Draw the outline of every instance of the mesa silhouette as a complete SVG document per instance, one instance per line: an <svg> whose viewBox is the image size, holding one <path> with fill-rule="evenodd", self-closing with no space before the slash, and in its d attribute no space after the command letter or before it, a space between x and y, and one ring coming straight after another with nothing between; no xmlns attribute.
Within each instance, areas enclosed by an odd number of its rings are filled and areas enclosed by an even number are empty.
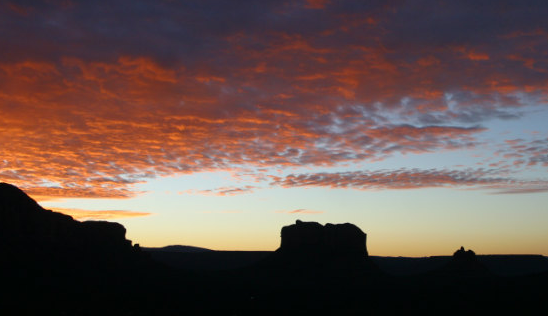
<svg viewBox="0 0 548 316"><path fill-rule="evenodd" d="M256 267L282 270L302 275L311 274L351 274L368 272L381 273L369 258L366 243L367 235L358 227L350 223L322 225L316 222L304 222L298 219L295 224L284 226L281 230L281 244L277 250L256 264Z"/></svg>

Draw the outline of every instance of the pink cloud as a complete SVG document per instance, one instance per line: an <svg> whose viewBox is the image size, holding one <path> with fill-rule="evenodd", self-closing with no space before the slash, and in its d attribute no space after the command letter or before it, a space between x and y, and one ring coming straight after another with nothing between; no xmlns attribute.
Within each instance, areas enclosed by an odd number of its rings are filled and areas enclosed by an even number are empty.
<svg viewBox="0 0 548 316"><path fill-rule="evenodd" d="M305 209L297 209L293 210L286 210L276 211L276 213L291 214L321 214L325 212L321 211L311 210Z"/></svg>
<svg viewBox="0 0 548 316"><path fill-rule="evenodd" d="M226 196L230 196L242 194L251 193L258 187L255 186L248 185L241 187L230 187L230 186L204 190L199 190L193 189L177 192L180 194L192 194L203 195Z"/></svg>

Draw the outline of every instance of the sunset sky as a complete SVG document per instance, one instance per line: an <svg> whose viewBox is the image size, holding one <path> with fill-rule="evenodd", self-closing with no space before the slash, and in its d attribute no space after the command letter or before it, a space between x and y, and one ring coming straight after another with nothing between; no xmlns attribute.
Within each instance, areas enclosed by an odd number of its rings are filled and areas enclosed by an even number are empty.
<svg viewBox="0 0 548 316"><path fill-rule="evenodd" d="M44 207L69 214L78 219L104 219L123 223L129 239L144 246L190 245L222 250L275 250L280 244L280 228L298 219L326 223L353 222L368 234L368 250L371 255L408 256L448 255L462 245L479 253L548 253L548 1L331 1L327 0L289 1L94 1L0 1L0 181L19 186Z"/></svg>

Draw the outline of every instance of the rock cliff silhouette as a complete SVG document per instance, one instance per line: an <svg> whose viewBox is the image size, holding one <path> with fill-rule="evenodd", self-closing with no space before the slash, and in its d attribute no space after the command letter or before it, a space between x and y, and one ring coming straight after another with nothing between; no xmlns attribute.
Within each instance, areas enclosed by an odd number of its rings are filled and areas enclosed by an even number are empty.
<svg viewBox="0 0 548 316"><path fill-rule="evenodd" d="M0 183L0 251L3 255L2 262L6 264L23 264L31 266L35 264L55 268L72 265L110 268L121 267L141 255L138 246L132 247L131 241L125 238L126 229L118 223L102 221L76 221L70 216L44 209L25 193L16 187L6 183Z"/></svg>

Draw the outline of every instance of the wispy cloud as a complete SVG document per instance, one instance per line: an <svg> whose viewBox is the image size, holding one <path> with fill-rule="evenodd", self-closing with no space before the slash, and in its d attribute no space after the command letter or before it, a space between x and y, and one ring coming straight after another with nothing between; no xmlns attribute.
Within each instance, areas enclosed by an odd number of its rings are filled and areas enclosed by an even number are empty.
<svg viewBox="0 0 548 316"><path fill-rule="evenodd" d="M273 176L272 185L287 187L300 187L304 186L311 187L350 188L356 189L365 190L400 189L413 189L429 187L458 186L483 185L494 183L498 183L505 180L501 178L493 178L489 177L489 172L481 170L470 170L466 171L448 170L440 170L432 169L428 170L410 169L400 169L389 171L356 171L346 172L298 174L296 175L292 174L285 177L279 177Z"/></svg>
<svg viewBox="0 0 548 316"><path fill-rule="evenodd" d="M289 175L284 177L272 176L271 185L288 188L295 187L324 187L342 189L348 188L359 190L400 190L430 188L461 188L468 189L489 190L496 194L548 192L548 181L540 180L530 181L520 180L506 176L500 176L501 171L494 169L489 170L479 169L458 170L432 169L421 170L417 169L400 169L388 171L365 171L310 173L306 174Z"/></svg>
<svg viewBox="0 0 548 316"><path fill-rule="evenodd" d="M211 189L201 190L191 189L183 191L179 191L178 194L187 194L206 195L225 196L229 196L250 193L254 191L257 187L249 185L242 187L230 187L230 186Z"/></svg>
<svg viewBox="0 0 548 316"><path fill-rule="evenodd" d="M58 212L69 215L78 220L107 220L128 218L137 217L148 216L152 213L143 212L139 212L122 210L88 210L68 208L52 208L53 211Z"/></svg>
<svg viewBox="0 0 548 316"><path fill-rule="evenodd" d="M276 213L291 214L320 214L324 213L323 211L319 211L306 209L297 209L293 210L282 210L276 211Z"/></svg>
<svg viewBox="0 0 548 316"><path fill-rule="evenodd" d="M518 166L535 166L548 167L548 138L538 138L536 139L510 139L506 141L496 153L497 156L504 159L508 163Z"/></svg>

